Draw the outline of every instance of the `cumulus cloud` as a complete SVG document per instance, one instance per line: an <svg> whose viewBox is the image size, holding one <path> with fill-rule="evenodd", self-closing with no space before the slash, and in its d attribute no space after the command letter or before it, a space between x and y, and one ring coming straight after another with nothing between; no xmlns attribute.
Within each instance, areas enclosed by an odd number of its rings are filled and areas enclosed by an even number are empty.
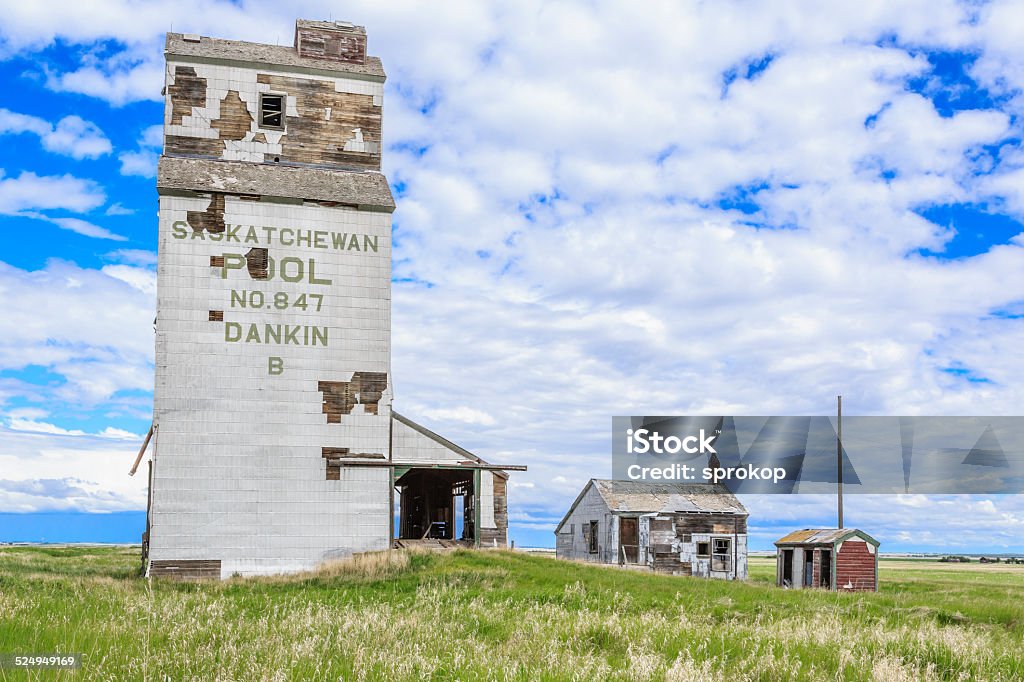
<svg viewBox="0 0 1024 682"><path fill-rule="evenodd" d="M146 498L146 477L129 477L127 473L138 450L138 443L85 436L20 432L0 426L0 509L6 511L27 512L47 510L71 510L99 512L144 509Z"/></svg>
<svg viewBox="0 0 1024 682"><path fill-rule="evenodd" d="M75 115L66 116L53 125L41 118L13 112L6 109L0 109L0 135L7 134L32 133L38 136L44 148L52 152L69 156L76 159L95 158L110 153L112 147L110 141L96 125Z"/></svg>
<svg viewBox="0 0 1024 682"><path fill-rule="evenodd" d="M163 125L153 125L145 129L138 139L138 146L136 150L121 153L118 157L121 163L121 175L136 175L149 178L155 178L162 140Z"/></svg>
<svg viewBox="0 0 1024 682"><path fill-rule="evenodd" d="M103 204L107 195L96 182L66 174L59 176L41 176L29 171L21 171L17 177L6 177L0 168L0 214L12 215L28 210L62 209L79 213L86 212Z"/></svg>
<svg viewBox="0 0 1024 682"><path fill-rule="evenodd" d="M720 413L814 414L829 411L838 392L857 413L1002 414L1023 399L1021 371L1022 242L995 243L973 258L944 258L963 226L933 223L921 214L929 206L984 203L1016 220L1024 219L1024 151L1019 146L1024 54L1014 31L1022 13L1010 2L978 6L942 1L779 8L777 3L664 4L638 11L612 3L479 5L353 4L345 17L368 25L371 53L382 56L388 71L384 164L399 197L394 230L394 373L400 409L489 460L529 464L530 472L513 475L512 518L524 527L551 528L588 477L608 475L608 417L613 414ZM326 4L188 2L137 6L115 1L88 13L70 2L60 23L27 2L13 10L0 28L7 52L26 52L60 40L82 50L78 65L62 72L49 67L48 87L96 96L116 104L159 97L161 31L175 30L268 42L289 42L293 15L324 16ZM152 381L143 343L117 338L117 352L64 361L60 344L30 350L91 398ZM102 270L74 273L130 297L135 328L150 333L153 275L126 257ZM765 502L760 518L799 523L801 518L828 518L827 509L796 497ZM156 126L120 157L123 173L151 176L159 142ZM964 55L966 82L950 83L934 68L934 55ZM40 199L25 200L0 177L0 211L39 210ZM948 112L937 99L951 87L977 95L972 105ZM980 382L944 370L966 366ZM35 192L70 204L51 188ZM880 518L866 505L865 524ZM24 188L45 184L30 174ZM86 345L106 347L99 333ZM102 331L118 338L124 325Z"/></svg>
<svg viewBox="0 0 1024 682"><path fill-rule="evenodd" d="M131 266L119 264L113 274L54 260L39 270L23 270L0 262L0 290L20 292L11 298L0 321L0 367L9 370L19 370L31 365L44 368L63 377L66 381L55 386L27 388L30 397L40 397L52 404L69 404L85 409L103 407L122 390L152 390L152 374L154 295L152 270L141 268L138 274L131 274ZM60 311L49 315L44 311Z"/></svg>

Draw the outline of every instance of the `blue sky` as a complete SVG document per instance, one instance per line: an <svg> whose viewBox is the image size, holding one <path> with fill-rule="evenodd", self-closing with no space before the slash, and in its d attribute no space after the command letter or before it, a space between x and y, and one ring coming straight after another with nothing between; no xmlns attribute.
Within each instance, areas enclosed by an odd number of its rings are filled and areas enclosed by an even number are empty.
<svg viewBox="0 0 1024 682"><path fill-rule="evenodd" d="M550 530L587 479L609 474L609 417L614 414L828 414L840 392L850 414L1013 414L1024 401L1024 160L1022 118L1024 8L1012 2L667 3L636 12L612 3L376 3L54 1L11 6L0 24L0 72L8 94L0 111L0 293L0 514L0 539L56 518L9 514L102 513L79 526L84 539L105 537L102 522L132 531L145 500L144 482L125 476L151 412L156 225L155 163L160 143L163 32L170 30L265 42L290 42L294 18L343 18L363 24L389 75L385 103L385 170L396 193L393 314L396 408L491 460L528 464L511 489L513 534L523 544L550 543ZM856 497L847 504L848 520L881 538L885 549L1024 551L1024 502L1017 496L961 499ZM791 528L831 523L831 499L749 499L756 546Z"/></svg>

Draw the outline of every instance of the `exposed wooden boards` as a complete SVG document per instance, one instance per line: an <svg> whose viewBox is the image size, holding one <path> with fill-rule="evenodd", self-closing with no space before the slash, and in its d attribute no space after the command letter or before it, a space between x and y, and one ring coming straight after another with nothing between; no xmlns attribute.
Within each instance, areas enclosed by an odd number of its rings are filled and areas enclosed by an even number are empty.
<svg viewBox="0 0 1024 682"><path fill-rule="evenodd" d="M208 321L224 322L224 314L223 310L209 310L209 316Z"/></svg>
<svg viewBox="0 0 1024 682"><path fill-rule="evenodd" d="M329 81L303 79L267 73L259 73L256 82L269 86L271 91L285 93L294 98L296 115L286 116L285 132L281 139L282 151L279 158L283 161L379 170L382 116L382 108L373 104L373 96L336 91L334 84ZM344 147L351 142L358 146L360 138L367 151Z"/></svg>
<svg viewBox="0 0 1024 682"><path fill-rule="evenodd" d="M499 476L493 476L493 508L495 524L495 528L480 528L481 547L507 547L508 541L507 481Z"/></svg>
<svg viewBox="0 0 1024 682"><path fill-rule="evenodd" d="M221 560L151 560L149 571L151 576L178 579L219 579L221 575Z"/></svg>
<svg viewBox="0 0 1024 682"><path fill-rule="evenodd" d="M660 552L655 552L653 560L651 564L652 568L655 572L667 573L671 574L692 575L692 563L681 561L678 553L667 551Z"/></svg>
<svg viewBox="0 0 1024 682"><path fill-rule="evenodd" d="M675 514L674 517L676 533L680 536L685 533L696 534L704 533L731 534L735 533L742 534L747 534L747 520L745 516L724 514Z"/></svg>
<svg viewBox="0 0 1024 682"><path fill-rule="evenodd" d="M378 414L378 404L387 386L387 374L380 372L368 372L356 371L350 381L318 381L318 390L323 393L323 413L327 415L327 423L340 423L343 415L351 414L355 405L360 404L368 414Z"/></svg>
<svg viewBox="0 0 1024 682"><path fill-rule="evenodd" d="M381 453L371 453L351 452L349 448L339 447L322 447L322 457L329 459L344 459L348 458L361 459L373 459L386 460L386 456Z"/></svg>
<svg viewBox="0 0 1024 682"><path fill-rule="evenodd" d="M171 125L181 125L183 116L192 116L194 107L204 107L206 103L207 83L206 79L198 76L193 66L175 66L174 75L174 83L166 88L171 101Z"/></svg>
<svg viewBox="0 0 1024 682"><path fill-rule="evenodd" d="M652 518L649 522L651 532L666 531L671 533L673 526L672 520L667 518Z"/></svg>
<svg viewBox="0 0 1024 682"><path fill-rule="evenodd" d="M338 26L316 22L320 25L300 21L296 24L295 47L301 57L313 58L355 64L363 64L366 60L366 33L362 27L352 27L347 30L339 30Z"/></svg>
<svg viewBox="0 0 1024 682"><path fill-rule="evenodd" d="M253 119L245 103L236 90L229 90L220 103L220 117L211 121L210 126L219 131L220 140L242 140L251 131Z"/></svg>
<svg viewBox="0 0 1024 682"><path fill-rule="evenodd" d="M211 157L218 157L224 152L224 143L218 139L205 138L176 135L165 135L164 154L174 154L186 156Z"/></svg>
<svg viewBox="0 0 1024 682"><path fill-rule="evenodd" d="M186 220L195 232L205 232L219 234L225 232L225 223L224 219L225 199L223 193L212 193L210 203L205 211L187 211Z"/></svg>
<svg viewBox="0 0 1024 682"><path fill-rule="evenodd" d="M267 280L269 277L269 249L261 247L253 247L246 254L246 268L251 278L255 280Z"/></svg>

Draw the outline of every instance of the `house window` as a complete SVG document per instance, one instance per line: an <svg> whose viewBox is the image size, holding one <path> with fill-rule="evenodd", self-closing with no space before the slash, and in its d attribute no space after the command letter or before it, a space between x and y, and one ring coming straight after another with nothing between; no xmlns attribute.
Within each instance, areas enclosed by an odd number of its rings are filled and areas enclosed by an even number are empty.
<svg viewBox="0 0 1024 682"><path fill-rule="evenodd" d="M590 521L589 526L588 551L593 554L598 552L598 521Z"/></svg>
<svg viewBox="0 0 1024 682"><path fill-rule="evenodd" d="M697 556L700 558L708 558L710 555L710 543L706 541L701 542L697 542Z"/></svg>
<svg viewBox="0 0 1024 682"><path fill-rule="evenodd" d="M712 541L712 552L711 571L729 571L731 568L731 539L725 538L714 538Z"/></svg>
<svg viewBox="0 0 1024 682"><path fill-rule="evenodd" d="M284 104L285 96L281 94L265 93L261 93L260 98L260 127L284 129Z"/></svg>

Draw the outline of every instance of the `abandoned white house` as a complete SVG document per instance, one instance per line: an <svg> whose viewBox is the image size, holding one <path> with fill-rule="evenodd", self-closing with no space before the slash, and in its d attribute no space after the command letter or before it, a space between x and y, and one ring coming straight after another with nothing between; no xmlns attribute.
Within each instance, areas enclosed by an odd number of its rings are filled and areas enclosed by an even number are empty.
<svg viewBox="0 0 1024 682"><path fill-rule="evenodd" d="M366 30L350 23L297 21L292 47L169 33L166 40L164 146L158 169L159 238L155 393L144 562L150 575L221 576L304 570L328 559L390 547L404 539L460 540L475 546L504 546L507 538L506 470L524 468L493 466L392 410L391 349L391 215L395 205L381 166L381 124L385 74L379 58L366 55Z"/></svg>
<svg viewBox="0 0 1024 682"><path fill-rule="evenodd" d="M844 529L806 529L792 532L776 542L777 552L777 582L779 586L794 588L821 588L836 591L878 591L878 552L879 542L861 530L848 528Z"/></svg>
<svg viewBox="0 0 1024 682"><path fill-rule="evenodd" d="M587 483L555 530L557 557L601 563L646 566L658 572L728 579L745 579L747 575L747 512L737 498L722 486L702 484L641 482L592 479Z"/></svg>

